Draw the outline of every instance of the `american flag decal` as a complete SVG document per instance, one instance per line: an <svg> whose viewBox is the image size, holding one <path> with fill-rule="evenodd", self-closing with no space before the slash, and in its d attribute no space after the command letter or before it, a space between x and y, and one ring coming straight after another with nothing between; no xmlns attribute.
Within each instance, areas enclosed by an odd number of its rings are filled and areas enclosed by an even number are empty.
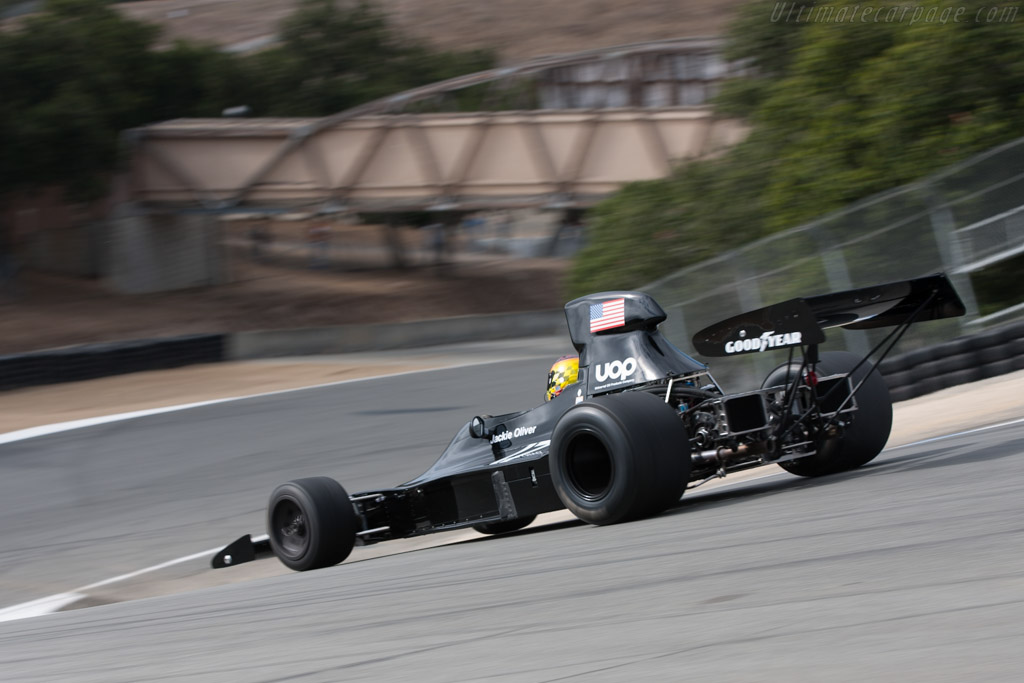
<svg viewBox="0 0 1024 683"><path fill-rule="evenodd" d="M620 299L612 300L590 305L590 332L592 333L617 327L621 327L625 324L624 317L624 299Z"/></svg>

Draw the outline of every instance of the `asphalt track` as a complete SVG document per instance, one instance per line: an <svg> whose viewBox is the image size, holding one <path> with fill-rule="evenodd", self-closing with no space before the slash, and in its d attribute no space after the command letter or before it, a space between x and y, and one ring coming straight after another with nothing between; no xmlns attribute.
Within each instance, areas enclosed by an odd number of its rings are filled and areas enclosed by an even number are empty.
<svg viewBox="0 0 1024 683"><path fill-rule="evenodd" d="M1024 680L1024 521L1019 487L1024 478L1024 424L1016 424L887 451L860 471L817 481L775 475L716 491L688 493L678 508L654 519L604 529L567 522L510 535L360 561L317 572L285 575L0 623L0 679L14 681L470 681L643 680L788 681L907 680L911 681ZM350 491L404 481L426 469L458 426L476 412L504 413L539 401L550 352L536 358L367 381L219 404L0 445L0 517L4 548L0 558L0 606L30 600L219 544L263 526L263 506L268 490L285 479L316 474L335 475Z"/></svg>

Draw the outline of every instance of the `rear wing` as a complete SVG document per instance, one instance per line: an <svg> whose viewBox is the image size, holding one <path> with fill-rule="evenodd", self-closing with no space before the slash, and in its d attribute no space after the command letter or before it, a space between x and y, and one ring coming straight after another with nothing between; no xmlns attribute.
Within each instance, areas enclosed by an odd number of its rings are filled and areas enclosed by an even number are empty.
<svg viewBox="0 0 1024 683"><path fill-rule="evenodd" d="M701 354L708 357L727 356L822 343L825 339L824 329L837 327L860 330L890 326L903 327L912 323L960 316L965 313L965 306L944 273L925 277L816 296L793 299L732 317L701 330L693 338L694 347Z"/></svg>

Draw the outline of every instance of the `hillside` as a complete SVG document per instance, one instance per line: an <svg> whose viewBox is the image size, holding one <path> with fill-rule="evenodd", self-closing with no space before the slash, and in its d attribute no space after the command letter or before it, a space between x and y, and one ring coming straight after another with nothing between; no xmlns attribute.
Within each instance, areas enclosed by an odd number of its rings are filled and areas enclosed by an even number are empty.
<svg viewBox="0 0 1024 683"><path fill-rule="evenodd" d="M565 53L607 46L685 36L719 35L743 0L376 0L376 4L389 14L401 31L441 48L453 49L488 48L496 50L503 63L514 63L538 55ZM278 22L298 6L298 0L147 0L117 5L120 10L133 17L165 26L166 39L185 38L213 42L227 46L272 36Z"/></svg>
<svg viewBox="0 0 1024 683"><path fill-rule="evenodd" d="M304 265L234 263L231 268L232 283L217 288L132 297L110 293L100 283L25 271L0 292L0 354L79 343L202 332L394 321L511 311L557 309L564 301L562 282L569 263L558 259L524 260L508 258L462 262L456 270L364 268L345 267L309 273ZM513 63L536 56L683 36L720 34L739 0L377 0L402 32L443 49L493 48L503 63ZM129 16L165 26L165 40L184 38L230 45L272 37L278 23L298 6L298 0L146 0L114 6Z"/></svg>
<svg viewBox="0 0 1024 683"><path fill-rule="evenodd" d="M0 355L75 344L200 333L327 326L358 323L404 322L414 320L535 310L557 310L565 303L559 283L566 264L556 259L518 259L479 256L442 270L427 266L401 270L335 265L328 269L310 270L299 263L254 264L242 259L230 263L232 282L216 287L143 295L119 295L108 291L101 282L29 271L23 272L12 291L0 290Z"/></svg>

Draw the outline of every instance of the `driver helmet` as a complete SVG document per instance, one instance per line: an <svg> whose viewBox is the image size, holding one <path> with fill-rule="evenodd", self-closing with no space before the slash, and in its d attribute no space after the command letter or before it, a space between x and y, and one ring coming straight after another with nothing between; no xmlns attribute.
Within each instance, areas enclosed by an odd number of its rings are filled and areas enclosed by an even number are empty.
<svg viewBox="0 0 1024 683"><path fill-rule="evenodd" d="M578 356L566 355L558 359L552 366L548 374L547 389L544 400L549 401L560 394L565 387L576 382L578 378L579 362Z"/></svg>

